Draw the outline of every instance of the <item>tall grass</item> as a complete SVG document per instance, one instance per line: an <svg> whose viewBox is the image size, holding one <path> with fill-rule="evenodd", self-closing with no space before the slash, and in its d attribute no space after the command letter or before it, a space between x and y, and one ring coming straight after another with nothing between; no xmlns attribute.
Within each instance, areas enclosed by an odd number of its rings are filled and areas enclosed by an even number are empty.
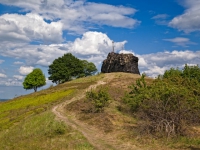
<svg viewBox="0 0 200 150"><path fill-rule="evenodd" d="M18 150L62 150L60 149L69 150L92 150L94 149L81 134L77 131L71 129L71 127L67 126L62 122L57 121L55 120L55 116L49 111L36 115L20 122L20 123L13 128L0 132L0 149L3 150L11 150L9 149Z"/></svg>
<svg viewBox="0 0 200 150"><path fill-rule="evenodd" d="M36 94L33 94L25 96L12 100L6 102L0 103L0 131L4 129L8 128L17 122L18 122L31 115L37 114L47 110L53 103L62 99L65 98L73 93L74 90L72 89L68 89L70 90L55 91L51 93L44 92L40 92Z"/></svg>

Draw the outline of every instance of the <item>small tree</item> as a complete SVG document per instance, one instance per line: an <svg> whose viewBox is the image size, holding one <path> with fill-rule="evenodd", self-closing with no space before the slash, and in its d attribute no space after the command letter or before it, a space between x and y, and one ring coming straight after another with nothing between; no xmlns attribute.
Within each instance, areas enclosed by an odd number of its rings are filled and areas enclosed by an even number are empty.
<svg viewBox="0 0 200 150"><path fill-rule="evenodd" d="M87 60L82 60L83 65L84 69L84 76L89 76L93 75L97 72L97 68L96 67L92 62L88 62Z"/></svg>
<svg viewBox="0 0 200 150"><path fill-rule="evenodd" d="M104 111L104 107L107 106L108 106L109 102L110 98L111 99L109 94L106 88L101 87L98 91L91 90L91 91L86 92L86 97L88 100L89 101L92 103L95 108L95 112L102 112Z"/></svg>
<svg viewBox="0 0 200 150"><path fill-rule="evenodd" d="M30 89L34 89L35 92L37 92L37 88L40 87L44 86L46 83L46 81L45 76L41 70L42 69L37 68L35 69L34 69L31 73L27 75L23 83L23 85L24 89L28 90Z"/></svg>

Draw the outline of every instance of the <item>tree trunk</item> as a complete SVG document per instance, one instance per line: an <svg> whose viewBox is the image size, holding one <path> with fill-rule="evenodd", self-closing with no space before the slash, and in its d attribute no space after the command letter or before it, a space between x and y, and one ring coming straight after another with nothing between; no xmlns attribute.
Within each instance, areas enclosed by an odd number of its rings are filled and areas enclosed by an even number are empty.
<svg viewBox="0 0 200 150"><path fill-rule="evenodd" d="M34 87L34 92L37 92L37 87Z"/></svg>

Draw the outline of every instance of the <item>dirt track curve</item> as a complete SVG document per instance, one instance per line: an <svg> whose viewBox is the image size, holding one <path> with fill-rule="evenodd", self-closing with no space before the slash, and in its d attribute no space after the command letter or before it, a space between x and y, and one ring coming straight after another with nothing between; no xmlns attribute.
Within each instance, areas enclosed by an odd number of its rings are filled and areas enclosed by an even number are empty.
<svg viewBox="0 0 200 150"><path fill-rule="evenodd" d="M78 120L74 117L67 116L64 109L66 105L67 105L73 102L81 99L84 98L85 95L84 95L86 91L90 90L91 89L95 89L97 86L102 85L107 83L103 81L100 81L93 85L92 85L86 89L85 88L85 92L79 92L81 93L75 97L57 105L53 107L52 111L56 116L56 118L64 122L76 130L82 133L84 136L89 142L91 144L98 150L131 150L133 149L133 145L123 145L123 143L121 143L117 142L116 138L115 138L111 135L109 135L109 136L102 133L97 129L82 122ZM133 150L137 150L136 146Z"/></svg>

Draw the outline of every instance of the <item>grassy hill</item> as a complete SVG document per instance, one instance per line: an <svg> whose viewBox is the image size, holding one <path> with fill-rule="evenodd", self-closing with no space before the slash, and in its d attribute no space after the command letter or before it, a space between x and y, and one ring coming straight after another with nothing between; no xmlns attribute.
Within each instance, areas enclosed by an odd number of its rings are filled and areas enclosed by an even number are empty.
<svg viewBox="0 0 200 150"><path fill-rule="evenodd" d="M72 81L31 94L0 103L0 150L12 149L21 150L21 149L30 150L35 149L40 150L50 149L54 150L56 149L81 150L110 149L121 149L125 150L138 149L153 149L197 149L200 144L199 137L191 138L180 137L179 139L165 140L167 139L158 139L150 135L146 136L140 135L137 129L137 123L138 121L123 102L122 98L128 89L128 86L135 82L141 76L127 73L110 73L108 74L100 74L95 76L77 79ZM92 104L85 97L86 91L97 90L100 89L106 89L110 96L109 105L105 107L104 111L99 113L94 112ZM147 83L151 83L153 79L146 78Z"/></svg>

